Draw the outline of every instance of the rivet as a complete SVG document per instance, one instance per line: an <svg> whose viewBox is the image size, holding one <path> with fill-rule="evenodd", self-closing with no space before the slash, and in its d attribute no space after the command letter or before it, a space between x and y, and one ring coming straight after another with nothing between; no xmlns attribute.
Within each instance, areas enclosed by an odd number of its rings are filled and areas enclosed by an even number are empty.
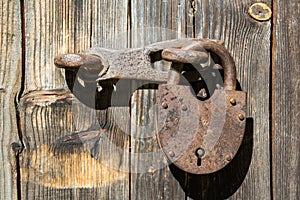
<svg viewBox="0 0 300 200"><path fill-rule="evenodd" d="M168 106L167 102L163 102L161 106L162 106L163 109L167 109L168 107Z"/></svg>
<svg viewBox="0 0 300 200"><path fill-rule="evenodd" d="M229 162L233 159L232 158L230 155L226 155L225 159Z"/></svg>
<svg viewBox="0 0 300 200"><path fill-rule="evenodd" d="M267 4L263 3L255 3L251 5L248 10L249 15L256 20L261 21L265 21L270 20L270 19L272 16L272 11L270 7Z"/></svg>
<svg viewBox="0 0 300 200"><path fill-rule="evenodd" d="M187 110L187 107L184 103L182 106L182 110L185 111Z"/></svg>
<svg viewBox="0 0 300 200"><path fill-rule="evenodd" d="M236 99L235 98L231 98L230 101L230 102L233 106L236 105Z"/></svg>
<svg viewBox="0 0 300 200"><path fill-rule="evenodd" d="M170 157L174 157L175 155L176 154L172 151L169 151L168 153Z"/></svg>
<svg viewBox="0 0 300 200"><path fill-rule="evenodd" d="M243 115L242 113L238 115L238 117L242 122L245 118L244 113Z"/></svg>

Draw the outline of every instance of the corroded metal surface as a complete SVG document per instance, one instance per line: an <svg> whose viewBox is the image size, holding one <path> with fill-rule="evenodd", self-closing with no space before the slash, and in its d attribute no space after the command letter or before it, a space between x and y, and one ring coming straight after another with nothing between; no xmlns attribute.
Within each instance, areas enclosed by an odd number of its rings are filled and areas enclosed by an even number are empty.
<svg viewBox="0 0 300 200"><path fill-rule="evenodd" d="M232 58L223 45L216 41L204 39L195 39L187 38L185 39L179 39L161 42L150 45L143 48L127 49L117 49L93 48L79 54L72 54L58 55L55 59L55 63L57 67L61 68L78 70L80 68L82 74L87 74L87 76L83 76L83 81L103 81L113 79L126 79L147 80L159 83L166 83L168 80L168 72L157 69L154 68L153 63L160 60L168 60L174 62L197 64L202 63L207 61L208 57L207 50L219 55L223 63L225 75L224 80L225 89L235 89L235 81L233 78L236 74L234 63Z"/></svg>
<svg viewBox="0 0 300 200"><path fill-rule="evenodd" d="M245 118L240 118L240 116L245 116L245 109L246 93L239 91L217 90L211 98L205 101L199 101L192 93L188 86L160 85L157 102L161 105L158 118L159 127L162 127L158 134L159 143L169 160L178 167L187 172L195 174L208 174L219 170L226 166L233 158L237 152L242 141L245 129L246 122ZM199 158L199 150L203 152L202 158ZM233 104L231 99L235 99L235 103Z"/></svg>

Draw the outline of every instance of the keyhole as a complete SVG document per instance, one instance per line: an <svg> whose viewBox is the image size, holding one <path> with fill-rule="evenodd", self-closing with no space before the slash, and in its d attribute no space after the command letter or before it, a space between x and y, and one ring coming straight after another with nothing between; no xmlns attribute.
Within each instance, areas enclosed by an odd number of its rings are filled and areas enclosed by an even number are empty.
<svg viewBox="0 0 300 200"><path fill-rule="evenodd" d="M197 166L201 166L202 159L205 153L205 150L202 148L198 148L195 153L197 157Z"/></svg>
<svg viewBox="0 0 300 200"><path fill-rule="evenodd" d="M201 166L201 164L202 158L200 157L198 157L197 162L197 166Z"/></svg>

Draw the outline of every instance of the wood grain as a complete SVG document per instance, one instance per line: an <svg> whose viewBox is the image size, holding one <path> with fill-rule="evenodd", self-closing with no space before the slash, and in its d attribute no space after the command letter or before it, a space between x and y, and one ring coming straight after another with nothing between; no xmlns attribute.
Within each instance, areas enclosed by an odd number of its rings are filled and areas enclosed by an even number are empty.
<svg viewBox="0 0 300 200"><path fill-rule="evenodd" d="M237 69L237 79L242 89L248 93L247 102L247 117L253 119L253 133L246 133L251 135L244 137L249 139L247 139L245 146L241 148L242 158L236 162L236 166L232 166L231 170L224 171L232 175L239 174L242 181L240 187L233 189L234 187L225 189L222 180L226 174L216 174L214 178L208 180L214 184L206 188L207 192L195 196L199 198L227 198L231 196L231 199L251 199L255 198L264 199L270 199L270 190L271 186L270 179L270 154L269 133L270 129L269 124L269 104L270 62L270 48L271 22L257 22L248 15L247 10L254 1L248 0L223 1L215 0L197 0L195 19L195 35L200 38L210 38L224 41L224 45L231 53L236 63ZM271 1L264 1L271 7ZM244 166L250 164L249 155L251 159L251 166ZM253 141L253 145L251 146L249 141ZM219 183L220 187L213 187ZM232 180L228 179L228 185Z"/></svg>
<svg viewBox="0 0 300 200"><path fill-rule="evenodd" d="M131 151L130 155L131 177L131 199L185 199L185 194L178 182L173 175L165 157L159 146L155 135L157 131L156 122L156 97L157 91L153 89L137 90L132 96L131 105ZM142 47L149 44L160 41L177 38L186 37L187 29L186 15L187 5L187 1L183 0L169 1L171 0L158 0L150 1L144 0L140 1L136 0L131 0L131 19L130 23L131 31L131 47Z"/></svg>
<svg viewBox="0 0 300 200"><path fill-rule="evenodd" d="M273 57L271 70L271 21L260 22L253 19L246 13L253 0L235 0L231 1L211 0L122 0L46 1L36 0L24 1L25 37L25 74L24 93L19 105L20 119L25 149L20 158L21 187L19 189L22 199L46 198L63 199L222 199L297 199L299 195L299 123L299 64L296 62L299 54L299 4L296 0L286 1L273 0L274 5ZM151 164L157 158L153 153L159 149L154 135L155 129L153 116L156 91L151 89L136 92L128 106L110 108L98 111L86 107L76 100L67 90L64 71L56 69L53 63L54 56L61 53L77 53L92 46L110 47L114 48L139 47L155 42L180 37L196 37L222 40L233 56L237 66L237 78L240 88L248 92L247 105L247 129L242 147L230 165L217 173L205 176L191 176L171 165L159 169ZM1 100L0 115L0 162L3 169L0 173L0 199L14 199L18 197L15 156L10 143L19 142L15 106L15 97L21 89L21 12L20 2L4 0L0 5L2 11L0 28L1 36L0 96ZM96 133L97 142L88 138L79 144L61 146L59 155L55 149L57 143L74 135L87 133L91 136ZM272 0L263 1L271 6ZM272 118L272 131L268 121ZM161 159L157 164L164 164L165 160ZM90 145L95 148L91 153Z"/></svg>
<svg viewBox="0 0 300 200"><path fill-rule="evenodd" d="M127 33L128 19L128 1L124 0L113 0L115 1L107 0L92 0L92 7L91 12L92 10L91 27L91 46L95 47L96 46L110 48L124 48L129 47L128 42L129 42Z"/></svg>
<svg viewBox="0 0 300 200"><path fill-rule="evenodd" d="M124 191L123 180L129 179L127 174L119 170L124 164L117 159L124 153L111 144L109 134L105 132L102 132L98 122L95 110L86 107L72 96L68 91L62 90L55 91L40 91L31 93L23 97L20 104L20 108L22 123L22 128L24 132L23 141L25 148L20 158L20 167L22 182L22 198L27 199L41 198L70 199L75 196L81 199L91 199L115 197L116 200L129 190ZM116 130L113 126L107 127L110 133L117 134L110 136L122 140L123 135ZM105 115L107 124L111 124L112 117ZM91 129L93 126L95 130Z"/></svg>
<svg viewBox="0 0 300 200"><path fill-rule="evenodd" d="M100 45L106 47L126 47L127 36L123 42L112 40L114 31L126 32L127 26L127 1L92 1L88 0L82 1L25 1L26 60L25 65L25 90L19 106L21 117L21 122L24 133L23 141L25 145L25 149L20 159L22 180L21 185L22 199L42 198L69 199L77 198L84 199L126 199L129 195L129 177L127 172L129 141L115 122L119 116L124 119L129 112L127 108L110 108L98 112L85 106L68 93L64 72L56 69L53 63L54 56L64 52L76 53L95 45ZM82 139L82 134L92 135L96 130L106 130L105 134L98 134L96 143L93 138ZM123 128L128 128L127 121L123 119ZM113 29L119 22L121 29ZM107 18L111 13L115 13L114 17ZM100 13L99 9L108 11ZM70 75L67 71L67 82ZM121 21L119 17L126 20ZM100 41L111 41L104 43Z"/></svg>
<svg viewBox="0 0 300 200"><path fill-rule="evenodd" d="M129 164L130 126L130 114L129 101L128 104L118 107L111 107L106 110L99 111L97 116L100 124L104 124L108 129L107 138L108 136L110 142L109 145L102 145L98 155L105 157L110 156L109 162L105 162L107 166L117 171L123 175L123 179L117 182L113 179L108 180L110 185L108 191L105 187L97 189L103 192L100 192L107 195L104 199L129 199L130 195L129 191L130 185ZM111 0L93 0L92 7L91 42L92 46L98 46L108 48L125 48L129 47L128 32L128 2L123 0L109 1Z"/></svg>
<svg viewBox="0 0 300 200"><path fill-rule="evenodd" d="M48 1L37 0L33 1L24 1L25 15L25 24L26 58L25 62L26 66L25 73L25 93L32 91L46 89L55 89L64 87L65 83L63 71L54 67L54 57L59 54L64 53L79 52L89 47L90 47L90 42L91 0L78 1L74 0L66 1L62 0L54 1Z"/></svg>
<svg viewBox="0 0 300 200"><path fill-rule="evenodd" d="M0 109L0 184L0 199L18 199L17 180L17 162L16 155L12 148L12 143L20 144L19 140L17 124L15 102L17 99L18 93L21 87L21 65L22 61L21 44L22 40L21 29L21 9L19 1L3 0L0 4L1 13L0 16L0 32L1 36L0 45L1 49L0 64L0 100L1 104Z"/></svg>
<svg viewBox="0 0 300 200"><path fill-rule="evenodd" d="M173 39L177 38L186 37L186 0L177 0L173 1L169 0L161 0L149 1L145 0L141 1L135 0L131 0L131 19L130 23L131 37L131 47L142 47L150 44L155 42Z"/></svg>
<svg viewBox="0 0 300 200"><path fill-rule="evenodd" d="M273 50L272 83L272 142L273 146L272 150L273 166L273 193L274 199L299 199L300 193L300 134L299 115L300 109L299 105L300 101L300 68L299 61L300 49L299 51L300 41L299 27L300 19L300 4L298 0L284 1L275 0L274 3L274 11Z"/></svg>

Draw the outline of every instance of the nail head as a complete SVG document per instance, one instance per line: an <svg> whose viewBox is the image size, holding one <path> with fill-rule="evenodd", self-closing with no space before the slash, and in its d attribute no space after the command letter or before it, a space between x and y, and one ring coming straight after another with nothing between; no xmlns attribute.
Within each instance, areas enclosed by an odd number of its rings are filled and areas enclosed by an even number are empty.
<svg viewBox="0 0 300 200"><path fill-rule="evenodd" d="M255 3L251 5L248 10L249 15L256 20L261 21L266 21L271 19L272 15L272 11L270 7L267 4L263 3Z"/></svg>

